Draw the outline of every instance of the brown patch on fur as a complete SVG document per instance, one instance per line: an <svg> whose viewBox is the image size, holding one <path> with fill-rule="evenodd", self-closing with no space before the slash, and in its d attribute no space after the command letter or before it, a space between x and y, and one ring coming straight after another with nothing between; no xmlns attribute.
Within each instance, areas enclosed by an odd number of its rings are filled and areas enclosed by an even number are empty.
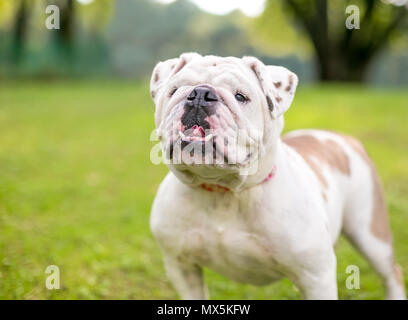
<svg viewBox="0 0 408 320"><path fill-rule="evenodd" d="M283 99L279 96L276 96L275 98L278 103L280 103L282 100Z"/></svg>
<svg viewBox="0 0 408 320"><path fill-rule="evenodd" d="M343 135L343 137L346 141L352 148L356 152L357 152L370 168L373 182L373 197L374 201L373 208L373 212L371 224L371 230L374 235L379 238L386 242L392 243L392 239L389 222L386 204L384 197L384 194L377 170L372 160L370 159L363 146L360 142L351 136Z"/></svg>
<svg viewBox="0 0 408 320"><path fill-rule="evenodd" d="M289 82L286 88L285 89L288 93L291 89L293 84L293 76L291 75L289 75Z"/></svg>
<svg viewBox="0 0 408 320"><path fill-rule="evenodd" d="M350 136L346 135L342 134L344 135L341 135L345 140L352 148L352 149L360 155L368 165L370 163L372 162L365 150L362 144L356 139Z"/></svg>
<svg viewBox="0 0 408 320"><path fill-rule="evenodd" d="M261 88L264 90L264 80L259 71L257 67L256 61L250 64L250 67L252 71L253 71L259 83Z"/></svg>
<svg viewBox="0 0 408 320"><path fill-rule="evenodd" d="M342 147L335 141L330 139L327 139L324 144L327 152L329 165L334 169L336 169L342 173L346 175L350 175L351 174L350 165L349 159L347 155L344 151Z"/></svg>
<svg viewBox="0 0 408 320"><path fill-rule="evenodd" d="M160 78L158 72L156 72L154 76L154 82L157 82L159 79Z"/></svg>
<svg viewBox="0 0 408 320"><path fill-rule="evenodd" d="M324 192L322 192L322 198L323 198L326 203L327 201L327 194Z"/></svg>
<svg viewBox="0 0 408 320"><path fill-rule="evenodd" d="M350 166L349 159L339 144L333 140L329 139L322 141L315 137L310 135L298 135L300 136L287 137L283 137L283 142L295 149L304 159L315 174L322 186L326 189L328 185L326 180L322 172L321 167L313 158L317 159L321 163L326 163L331 169L335 169L346 175L350 175Z"/></svg>
<svg viewBox="0 0 408 320"><path fill-rule="evenodd" d="M156 93L153 89L153 91L151 91L151 97L154 98L155 98Z"/></svg>
<svg viewBox="0 0 408 320"><path fill-rule="evenodd" d="M274 84L275 88L280 88L282 84L280 81L272 83Z"/></svg>

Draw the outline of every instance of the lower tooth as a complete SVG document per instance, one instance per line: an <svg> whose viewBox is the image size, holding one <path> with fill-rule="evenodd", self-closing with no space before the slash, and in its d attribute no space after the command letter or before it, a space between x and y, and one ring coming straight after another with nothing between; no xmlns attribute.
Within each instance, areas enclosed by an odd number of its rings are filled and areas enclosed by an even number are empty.
<svg viewBox="0 0 408 320"><path fill-rule="evenodd" d="M209 134L211 135L207 135L204 140L204 141L208 142L207 141L211 140L211 139L213 136L213 134Z"/></svg>
<svg viewBox="0 0 408 320"><path fill-rule="evenodd" d="M206 136L203 138L196 137L194 136L190 137L186 136L183 132L179 131L179 135L182 139L187 140L193 141L194 140L201 140L206 142L210 141L213 137L213 134L210 134Z"/></svg>

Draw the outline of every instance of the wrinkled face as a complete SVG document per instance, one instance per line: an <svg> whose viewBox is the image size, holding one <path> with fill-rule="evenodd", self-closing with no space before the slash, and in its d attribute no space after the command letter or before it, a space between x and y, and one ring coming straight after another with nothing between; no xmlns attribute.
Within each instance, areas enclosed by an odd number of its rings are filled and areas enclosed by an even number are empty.
<svg viewBox="0 0 408 320"><path fill-rule="evenodd" d="M184 54L180 58L169 60L156 66L151 81L151 92L156 104L156 113L155 117L158 135L162 143L163 152L171 170L197 176L206 181L213 179L217 180L220 175L234 174L250 167L265 153L265 135L271 132L271 125L278 116L279 106L285 95L268 91L264 84L266 75L259 74L267 70L256 58L246 58L240 59L231 57L225 58L210 56L203 57L197 54ZM286 87L296 80L288 75ZM283 83L276 82L274 86L283 86Z"/></svg>

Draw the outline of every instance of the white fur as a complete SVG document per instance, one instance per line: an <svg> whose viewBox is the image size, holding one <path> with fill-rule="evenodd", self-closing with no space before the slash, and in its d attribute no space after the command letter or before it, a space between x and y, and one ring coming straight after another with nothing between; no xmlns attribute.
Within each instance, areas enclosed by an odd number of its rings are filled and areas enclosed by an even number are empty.
<svg viewBox="0 0 408 320"><path fill-rule="evenodd" d="M231 90L244 76L248 80L245 89L251 97L250 112L238 111L237 127L251 125L263 131L262 144L259 151L260 161L256 174L243 178L238 176L220 180L223 186L231 188L232 192L209 192L196 185L202 182L215 182L205 176L197 176L193 168L190 174L195 180L187 181L181 177L177 167L170 166L171 171L160 185L151 213L151 228L163 252L167 274L183 300L209 298L202 275L202 267L206 266L236 281L258 285L265 285L287 276L300 290L306 299L337 299L336 259L333 247L342 228L358 246L385 280L388 298L404 299L404 291L398 283L392 270L392 246L376 238L370 231L372 204L372 181L368 166L342 137L329 132L314 130L306 132L322 141L329 138L336 141L344 150L350 161L351 175L347 176L320 163L328 183L327 202L322 198L322 188L316 176L302 157L292 148L282 142L280 136L283 125L282 113L289 107L294 93L282 92L268 84L268 89L259 80L260 75L265 79L286 82L289 71L275 67L266 68L256 58L234 58L202 57L194 54L184 61L181 71L168 68L169 63L177 65L187 56L161 63L153 73L160 73L160 84L155 84L152 76L152 89L155 93L157 127L163 128L166 118L195 85L205 83L221 90ZM284 100L271 117L265 99L266 90L273 90ZM175 83L181 86L177 97L167 98L164 93ZM277 167L276 175L269 181L260 183L271 170L273 164ZM226 109L236 108L235 102L226 102ZM163 129L164 141L170 133ZM259 69L253 74L253 62ZM306 133L297 130L293 135ZM267 75L263 72L273 72Z"/></svg>

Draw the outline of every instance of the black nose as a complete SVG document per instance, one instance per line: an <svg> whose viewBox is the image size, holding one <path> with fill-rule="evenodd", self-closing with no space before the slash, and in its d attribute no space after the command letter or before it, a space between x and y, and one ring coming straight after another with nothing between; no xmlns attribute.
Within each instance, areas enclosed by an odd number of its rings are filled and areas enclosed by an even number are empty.
<svg viewBox="0 0 408 320"><path fill-rule="evenodd" d="M211 105L218 100L217 94L215 92L212 88L205 86L199 86L195 88L191 91L191 92L187 98L188 101L191 101L194 106L209 106Z"/></svg>
<svg viewBox="0 0 408 320"><path fill-rule="evenodd" d="M185 128L186 129L192 128L194 126L200 126L204 129L210 129L210 125L206 119L210 116L215 113L216 109L216 104L219 99L214 89L204 85L201 85L194 88L190 93L184 106L184 112L182 116L181 121Z"/></svg>

